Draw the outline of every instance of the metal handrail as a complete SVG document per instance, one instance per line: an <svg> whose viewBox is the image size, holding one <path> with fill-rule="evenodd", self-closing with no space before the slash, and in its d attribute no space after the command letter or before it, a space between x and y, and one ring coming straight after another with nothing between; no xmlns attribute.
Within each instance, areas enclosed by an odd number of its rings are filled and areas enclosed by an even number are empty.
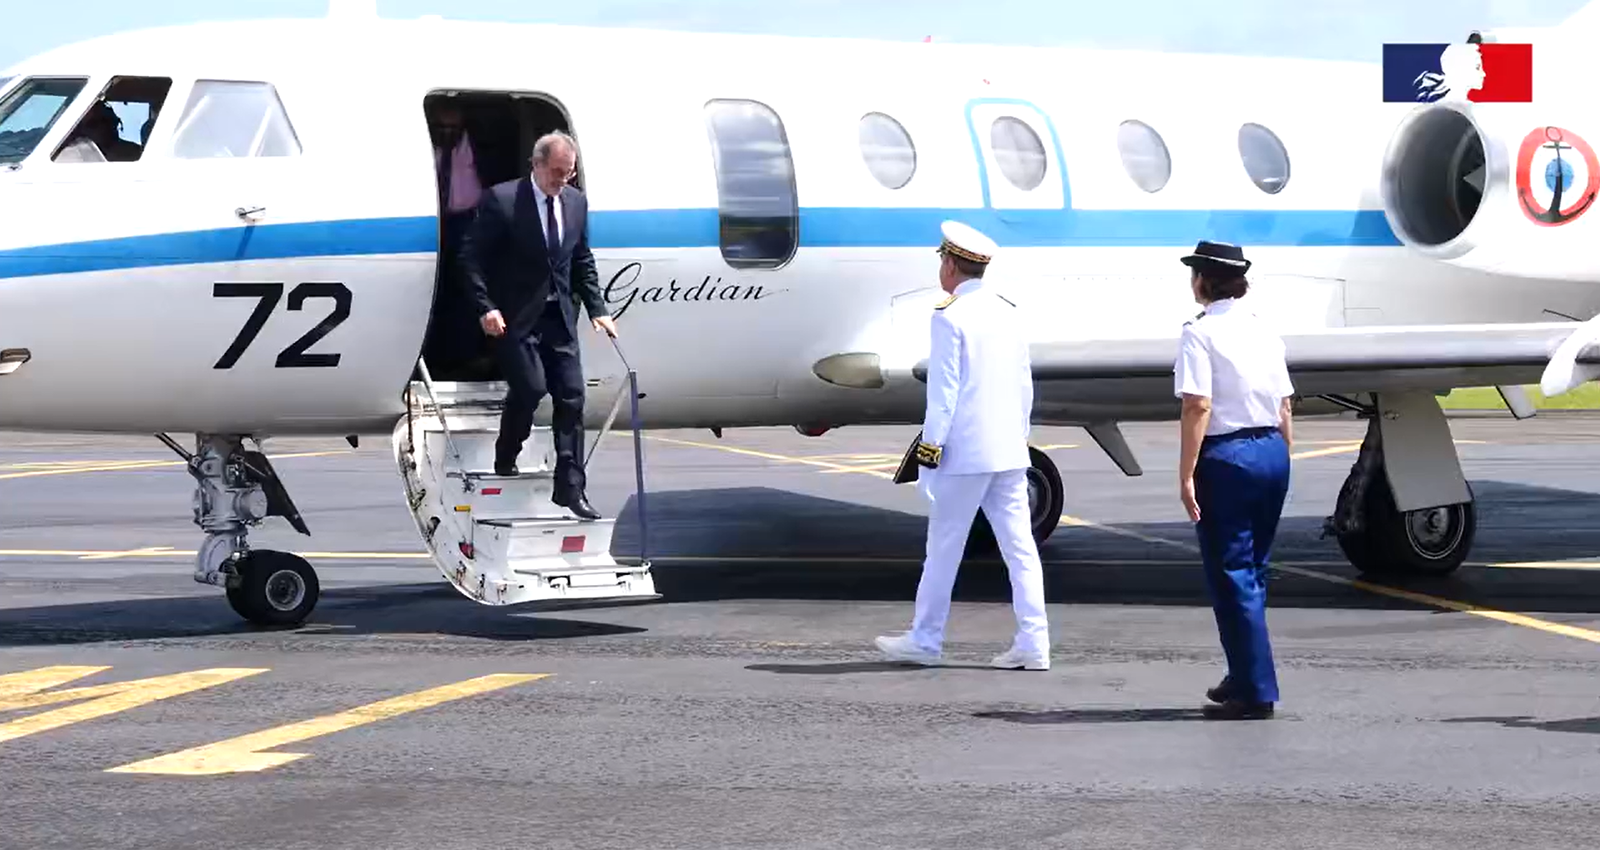
<svg viewBox="0 0 1600 850"><path fill-rule="evenodd" d="M462 457L454 442L452 435L448 426L442 405L438 402L434 389L432 379L424 358L419 357L418 365L423 385L434 408L435 416L439 420L449 452L453 455L458 469L462 463Z"/></svg>
<svg viewBox="0 0 1600 850"><path fill-rule="evenodd" d="M609 434L619 409L625 390L630 400L630 427L633 435L637 508L640 531L640 566L649 566L648 551L648 523L646 509L646 492L644 483L642 437L639 413L639 397L637 371L631 366L615 336L607 335L626 370L627 384L616 395L606 420L584 460L585 469L593 457L601 442Z"/></svg>

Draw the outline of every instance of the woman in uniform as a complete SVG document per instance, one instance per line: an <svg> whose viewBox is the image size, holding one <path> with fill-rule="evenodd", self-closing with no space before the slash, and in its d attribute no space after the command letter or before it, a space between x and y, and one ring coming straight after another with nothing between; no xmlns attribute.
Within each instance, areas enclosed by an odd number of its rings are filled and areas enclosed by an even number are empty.
<svg viewBox="0 0 1600 850"><path fill-rule="evenodd" d="M1291 429L1290 404L1293 393L1281 338L1239 301L1250 286L1244 276L1252 264L1235 245L1202 241L1182 262L1189 267L1192 292L1204 311L1184 326L1175 372L1175 394L1182 398L1180 474L1180 496L1198 535L1207 583L1228 667L1226 677L1206 694L1216 705L1205 708L1208 716L1226 719L1270 718L1279 695L1265 617L1267 561L1289 485Z"/></svg>

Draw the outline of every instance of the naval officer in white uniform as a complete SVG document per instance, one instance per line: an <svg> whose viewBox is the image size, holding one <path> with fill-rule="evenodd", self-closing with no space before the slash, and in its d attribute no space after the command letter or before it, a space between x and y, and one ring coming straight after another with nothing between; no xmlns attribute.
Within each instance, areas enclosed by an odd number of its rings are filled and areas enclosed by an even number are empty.
<svg viewBox="0 0 1600 850"><path fill-rule="evenodd" d="M927 405L922 433L908 454L930 507L925 560L916 598L914 619L910 633L875 640L879 649L892 660L926 664L939 664L953 585L975 515L980 506L991 525L1010 576L1017 627L1011 647L991 662L998 669L1049 669L1049 643L1040 560L1031 527L1026 471L1031 465L1028 447L1034 385L1027 343L1016 305L982 280L997 247L994 242L971 227L955 222L943 223L939 283L948 296L933 309L927 384Z"/></svg>
<svg viewBox="0 0 1600 850"><path fill-rule="evenodd" d="M1240 300L1250 287L1245 276L1251 265L1238 246L1202 240L1182 262L1191 268L1190 283L1196 301L1205 306L1201 315L1184 326L1175 367L1175 394L1181 398L1180 497L1196 530L1228 672L1221 683L1206 693L1217 706L1207 706L1207 715L1221 719L1263 719L1272 716L1279 694L1265 616L1266 582L1269 556L1289 486L1292 388L1282 339Z"/></svg>

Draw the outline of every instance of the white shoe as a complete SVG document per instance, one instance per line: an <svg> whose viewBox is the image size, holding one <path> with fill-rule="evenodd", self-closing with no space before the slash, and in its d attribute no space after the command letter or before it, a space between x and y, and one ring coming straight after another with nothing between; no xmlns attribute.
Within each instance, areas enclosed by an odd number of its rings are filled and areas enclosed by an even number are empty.
<svg viewBox="0 0 1600 850"><path fill-rule="evenodd" d="M1025 652L1014 647L991 660L991 666L1000 669L1020 669L1041 671L1050 669L1050 660L1048 654L1037 654Z"/></svg>
<svg viewBox="0 0 1600 850"><path fill-rule="evenodd" d="M937 665L941 663L941 653L928 651L916 645L909 633L896 636L880 636L875 639L875 645L891 661L912 663L926 665Z"/></svg>

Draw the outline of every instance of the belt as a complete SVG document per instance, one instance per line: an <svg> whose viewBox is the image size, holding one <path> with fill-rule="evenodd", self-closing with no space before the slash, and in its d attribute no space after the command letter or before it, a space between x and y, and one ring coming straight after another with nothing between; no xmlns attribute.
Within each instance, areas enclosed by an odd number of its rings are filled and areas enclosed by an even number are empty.
<svg viewBox="0 0 1600 850"><path fill-rule="evenodd" d="M1215 435L1209 435L1203 438L1203 442L1214 442L1259 437L1279 433L1279 426L1262 426L1238 429L1233 431Z"/></svg>

